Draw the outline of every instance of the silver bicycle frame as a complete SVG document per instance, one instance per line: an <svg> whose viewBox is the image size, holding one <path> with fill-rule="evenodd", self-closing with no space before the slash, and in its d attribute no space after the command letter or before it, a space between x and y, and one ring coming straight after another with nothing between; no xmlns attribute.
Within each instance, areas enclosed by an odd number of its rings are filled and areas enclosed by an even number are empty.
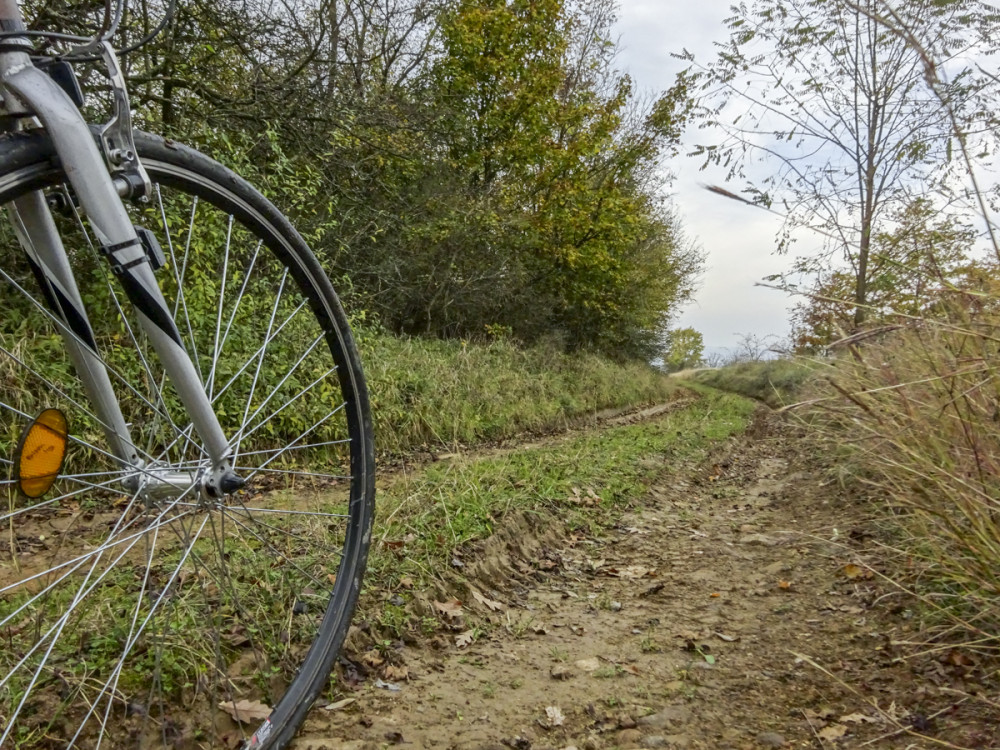
<svg viewBox="0 0 1000 750"><path fill-rule="evenodd" d="M220 426L158 284L143 247L118 194L131 188L121 178L113 179L105 162L133 162L144 177L136 155L120 143L114 144L115 153L101 154L92 132L74 103L53 79L31 63L27 38L10 37L0 40L0 94L3 100L2 114L25 119L35 117L49 133L65 173L105 255L135 309L142 329L148 336L210 459L211 469L200 476L165 476L161 484L174 491L197 481L211 498L233 490L241 484L229 463L232 450ZM43 291L55 304L65 345L113 451L126 468L147 469L137 474L147 486L157 484L155 467L145 467L135 447L104 364L96 350L92 330L65 251L43 193L34 192L8 205L8 211L25 254L43 283ZM103 51L116 93L114 120L101 131L102 147L109 151L109 130L126 128L127 141L132 138L127 99L111 48L104 42ZM24 26L17 0L0 0L0 30L23 31ZM155 485L146 490L156 494Z"/></svg>

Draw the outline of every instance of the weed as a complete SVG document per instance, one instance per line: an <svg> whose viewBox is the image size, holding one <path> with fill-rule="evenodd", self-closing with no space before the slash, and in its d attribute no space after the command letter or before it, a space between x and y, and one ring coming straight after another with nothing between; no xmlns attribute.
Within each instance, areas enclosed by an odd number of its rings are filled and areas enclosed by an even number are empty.
<svg viewBox="0 0 1000 750"><path fill-rule="evenodd" d="M553 646L550 650L550 655L552 659L558 662L563 662L567 661L568 657L568 650L557 646Z"/></svg>
<svg viewBox="0 0 1000 750"><path fill-rule="evenodd" d="M596 678L602 678L602 679L618 677L624 674L624 670L618 664L607 664L609 665L604 665L593 671L592 675Z"/></svg>

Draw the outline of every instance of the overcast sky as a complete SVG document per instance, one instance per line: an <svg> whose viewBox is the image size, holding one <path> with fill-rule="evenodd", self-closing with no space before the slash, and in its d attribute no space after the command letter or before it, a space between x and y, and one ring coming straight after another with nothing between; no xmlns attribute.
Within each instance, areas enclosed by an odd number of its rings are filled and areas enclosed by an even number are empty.
<svg viewBox="0 0 1000 750"><path fill-rule="evenodd" d="M668 165L675 176L673 196L688 234L697 240L707 255L706 266L695 301L686 308L676 324L693 327L703 333L706 348L735 347L743 334L788 336L788 309L793 301L781 292L753 286L767 275L787 270L790 260L772 253L781 219L761 210L713 195L704 189L704 184L722 184L725 174L699 171L699 159L680 156ZM658 92L671 87L675 74L685 66L669 54L685 48L694 53L697 59L707 62L713 53L713 43L727 38L723 21L729 14L730 0L620 0L620 66L631 74L637 88Z"/></svg>

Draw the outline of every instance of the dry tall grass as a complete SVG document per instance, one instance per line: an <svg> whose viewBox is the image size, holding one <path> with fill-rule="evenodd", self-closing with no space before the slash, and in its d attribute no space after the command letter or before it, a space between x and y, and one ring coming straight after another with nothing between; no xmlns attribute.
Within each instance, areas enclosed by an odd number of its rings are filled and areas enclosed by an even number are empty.
<svg viewBox="0 0 1000 750"><path fill-rule="evenodd" d="M894 543L904 555L905 564L892 575L925 602L924 624L932 633L961 632L965 642L1000 652L1000 314L993 312L970 314L968 305L959 305L942 318L913 322L879 340L853 346L831 366L827 380L833 391L808 411L810 419L841 450L859 478L886 500L899 536Z"/></svg>

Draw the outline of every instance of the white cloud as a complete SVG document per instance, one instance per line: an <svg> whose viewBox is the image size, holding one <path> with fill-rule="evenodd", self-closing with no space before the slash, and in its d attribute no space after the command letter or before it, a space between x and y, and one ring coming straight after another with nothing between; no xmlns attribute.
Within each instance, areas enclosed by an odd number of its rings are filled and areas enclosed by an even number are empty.
<svg viewBox="0 0 1000 750"><path fill-rule="evenodd" d="M702 245L707 255L706 270L694 303L682 313L677 324L701 330L707 347L734 347L742 334L787 336L789 297L779 292L754 285L765 276L787 270L790 260L772 253L781 219L760 210L731 201L704 190L704 184L723 184L724 173L699 171L700 163L695 159L681 156L667 165L676 176L672 192L688 234ZM618 26L621 48L618 64L632 76L640 90L664 91L673 84L675 75L687 65L669 54L687 49L706 62L714 53L713 44L727 38L724 19L730 15L729 0L704 0L695 3L666 0L622 0Z"/></svg>

